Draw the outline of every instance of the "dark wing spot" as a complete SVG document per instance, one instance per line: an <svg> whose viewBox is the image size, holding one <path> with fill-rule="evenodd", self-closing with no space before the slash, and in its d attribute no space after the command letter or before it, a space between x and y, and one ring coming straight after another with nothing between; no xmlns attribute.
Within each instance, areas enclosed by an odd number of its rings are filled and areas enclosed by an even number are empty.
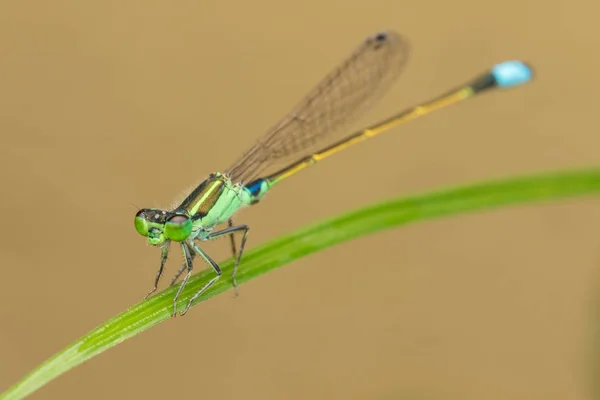
<svg viewBox="0 0 600 400"><path fill-rule="evenodd" d="M375 40L378 42L382 42L386 40L387 38L387 34L383 32L381 33L380 33L375 36Z"/></svg>
<svg viewBox="0 0 600 400"><path fill-rule="evenodd" d="M377 50L382 47L385 43L387 41L388 37L387 33L383 32L376 35L372 38L374 42L373 49Z"/></svg>

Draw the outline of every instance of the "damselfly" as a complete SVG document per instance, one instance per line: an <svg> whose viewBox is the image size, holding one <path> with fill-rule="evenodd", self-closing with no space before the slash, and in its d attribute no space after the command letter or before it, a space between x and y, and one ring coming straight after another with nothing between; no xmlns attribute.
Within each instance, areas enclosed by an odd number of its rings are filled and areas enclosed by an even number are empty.
<svg viewBox="0 0 600 400"><path fill-rule="evenodd" d="M199 243L229 235L236 260L232 275L232 284L237 295L236 273L247 241L249 229L247 225L234 225L231 218L239 209L258 203L272 187L307 167L347 147L367 139L396 126L444 107L455 104L491 89L517 86L530 80L533 75L531 68L521 61L509 61L496 65L490 70L466 84L434 99L399 113L383 121L336 141L333 134L350 121L363 114L391 85L406 65L409 55L409 46L406 40L396 33L389 31L370 36L346 59L317 85L290 113L274 126L245 153L226 170L212 174L190 193L180 205L172 210L145 208L138 211L135 217L135 228L151 245L158 246L162 252L160 266L152 289L146 298L156 290L164 269L171 242L179 243L184 259L184 264L172 280L172 286L185 270L186 274L174 298L173 317L177 312L177 301L192 273L194 256L198 255L212 267L216 275L189 299L181 315L186 313L194 300L218 280L222 273L218 264L200 247ZM297 157L303 156L285 167L268 174L264 170L290 157ZM308 150L323 138L330 138L330 143L316 152ZM233 236L236 232L243 234L238 254ZM228 227L219 230L215 227L228 222Z"/></svg>

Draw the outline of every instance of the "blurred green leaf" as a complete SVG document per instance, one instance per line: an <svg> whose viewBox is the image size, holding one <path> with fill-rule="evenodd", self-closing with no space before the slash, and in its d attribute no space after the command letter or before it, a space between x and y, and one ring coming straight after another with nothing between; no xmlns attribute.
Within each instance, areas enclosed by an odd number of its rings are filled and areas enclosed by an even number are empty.
<svg viewBox="0 0 600 400"><path fill-rule="evenodd" d="M600 192L600 168L568 172L550 173L483 183L382 202L318 223L273 240L245 253L238 275L238 283L241 284L302 257L342 242L401 225L433 218L522 203L594 194ZM68 370L120 343L171 317L173 297L177 287L172 287L130 308L96 328L39 366L0 396L0 400L12 400L21 399ZM206 270L193 276L180 296L179 310L185 305L191 296L203 286L213 275L212 270ZM210 290L196 300L196 304L231 288L230 274L233 264L232 259L221 264L224 275ZM336 282L331 282L333 291Z"/></svg>

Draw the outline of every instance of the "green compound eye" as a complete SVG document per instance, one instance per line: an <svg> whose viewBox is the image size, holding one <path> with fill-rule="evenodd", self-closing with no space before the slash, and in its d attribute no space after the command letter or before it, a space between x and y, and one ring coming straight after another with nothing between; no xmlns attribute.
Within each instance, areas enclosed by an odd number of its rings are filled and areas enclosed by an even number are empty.
<svg viewBox="0 0 600 400"><path fill-rule="evenodd" d="M147 237L149 233L149 228L148 223L144 214L143 211L139 211L136 215L135 217L135 221L134 222L135 228L139 234L145 237Z"/></svg>
<svg viewBox="0 0 600 400"><path fill-rule="evenodd" d="M188 238L191 233L192 229L192 222L188 216L184 215L175 215L168 220L165 224L164 231L164 235L169 239L177 242L181 242Z"/></svg>

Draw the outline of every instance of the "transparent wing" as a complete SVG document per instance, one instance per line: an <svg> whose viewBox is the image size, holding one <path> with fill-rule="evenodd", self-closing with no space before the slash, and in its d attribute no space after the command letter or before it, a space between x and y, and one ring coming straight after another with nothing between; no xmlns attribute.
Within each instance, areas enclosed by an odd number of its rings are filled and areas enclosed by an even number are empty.
<svg viewBox="0 0 600 400"><path fill-rule="evenodd" d="M362 115L370 106L384 94L403 69L408 59L410 49L407 41L395 32L387 31L369 37L345 60L319 83L293 110L262 137L226 171L234 181L243 181L248 183L259 176L261 172L275 161L298 155L326 137L330 137L343 126Z"/></svg>

